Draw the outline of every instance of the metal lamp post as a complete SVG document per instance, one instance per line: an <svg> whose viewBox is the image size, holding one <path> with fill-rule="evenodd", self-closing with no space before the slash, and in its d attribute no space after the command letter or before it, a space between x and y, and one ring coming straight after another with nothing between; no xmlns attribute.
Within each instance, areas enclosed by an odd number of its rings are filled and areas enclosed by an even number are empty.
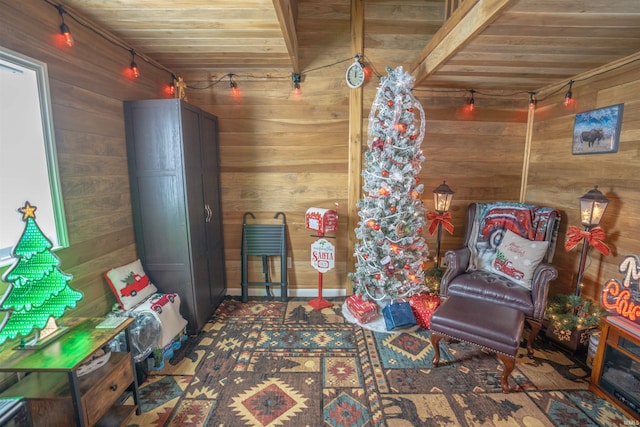
<svg viewBox="0 0 640 427"><path fill-rule="evenodd" d="M590 232L593 228L598 226L608 205L609 201L594 185L594 188L588 191L586 194L579 198L580 206L580 215L581 223L584 227L586 232ZM585 265L586 257L589 245L588 238L584 236L578 271L576 288L574 294L580 296L582 292L582 282Z"/></svg>
<svg viewBox="0 0 640 427"><path fill-rule="evenodd" d="M433 194L435 209L440 217L449 211L451 203L454 193L443 179L443 183L433 190ZM440 250L442 231L442 221L438 221L437 238L435 267L439 267L440 261Z"/></svg>

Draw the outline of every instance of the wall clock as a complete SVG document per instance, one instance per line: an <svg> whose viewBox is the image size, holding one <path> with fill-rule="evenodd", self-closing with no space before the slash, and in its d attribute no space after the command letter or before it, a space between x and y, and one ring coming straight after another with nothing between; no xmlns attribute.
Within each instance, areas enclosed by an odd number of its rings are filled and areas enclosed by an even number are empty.
<svg viewBox="0 0 640 427"><path fill-rule="evenodd" d="M349 87L354 89L360 87L364 83L365 77L363 66L359 61L359 57L356 55L354 62L350 65L346 71L346 82Z"/></svg>

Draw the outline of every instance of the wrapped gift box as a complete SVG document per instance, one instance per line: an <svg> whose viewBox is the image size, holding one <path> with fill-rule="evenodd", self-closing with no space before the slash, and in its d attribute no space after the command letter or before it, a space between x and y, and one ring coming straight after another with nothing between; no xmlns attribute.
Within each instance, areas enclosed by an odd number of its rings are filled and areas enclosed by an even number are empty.
<svg viewBox="0 0 640 427"><path fill-rule="evenodd" d="M398 328L414 325L416 324L416 320L409 302L395 302L384 307L383 312L386 327L388 331Z"/></svg>
<svg viewBox="0 0 640 427"><path fill-rule="evenodd" d="M346 299L347 310L354 316L359 323L363 324L368 323L374 320L378 317L378 306L373 300L364 300L361 295L354 294L347 298Z"/></svg>
<svg viewBox="0 0 640 427"><path fill-rule="evenodd" d="M411 307L417 323L422 327L426 329L430 328L431 317L433 313L440 304L440 297L422 292L412 296L409 301Z"/></svg>

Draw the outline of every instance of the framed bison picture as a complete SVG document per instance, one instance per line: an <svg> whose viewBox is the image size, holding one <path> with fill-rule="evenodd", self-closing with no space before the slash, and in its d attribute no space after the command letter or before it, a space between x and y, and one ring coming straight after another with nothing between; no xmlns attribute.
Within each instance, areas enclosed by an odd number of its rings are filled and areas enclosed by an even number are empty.
<svg viewBox="0 0 640 427"><path fill-rule="evenodd" d="M618 151L618 148L624 103L610 106L583 112L576 115L574 125L572 145L572 152L574 155L608 153L614 153Z"/></svg>

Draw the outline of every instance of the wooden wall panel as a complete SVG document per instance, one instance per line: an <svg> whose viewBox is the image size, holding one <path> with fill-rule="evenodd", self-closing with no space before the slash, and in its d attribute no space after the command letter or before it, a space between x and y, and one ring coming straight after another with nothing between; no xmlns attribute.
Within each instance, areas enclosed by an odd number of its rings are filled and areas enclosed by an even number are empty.
<svg viewBox="0 0 640 427"><path fill-rule="evenodd" d="M600 224L607 234L606 242L611 249L611 255L606 257L592 249L588 257L585 271L583 294L590 298L598 298L604 283L611 278L622 279L616 267L627 255L640 253L640 195L638 191L640 180L636 175L637 163L640 159L640 66L636 56L629 59L629 65L616 64L614 68L605 67L595 75L576 76L572 91L576 104L569 109L563 105L565 90L556 91L557 87L547 89L551 94L536 108L527 193L527 200L544 203L555 207L561 212L562 218L554 264L559 269L559 277L552 284L552 293L571 293L576 285L578 265L582 243L569 253L564 249L567 227L573 225L581 228L579 220L578 199L596 184L611 202ZM625 104L618 153L584 155L572 155L571 146L575 114L619 103Z"/></svg>
<svg viewBox="0 0 640 427"><path fill-rule="evenodd" d="M162 97L163 84L169 82L167 73L139 60L142 77L134 81L128 80L123 73L131 61L129 52L105 40L88 29L69 21L76 42L73 48L61 47L56 43L60 22L59 14L55 8L43 1L29 0L19 2L0 0L0 44L4 47L46 63L48 68L58 163L70 242L70 247L55 252L62 261L60 269L75 276L69 285L83 293L83 298L69 315L92 316L107 314L115 300L102 275L107 269L133 261L137 256L134 240L124 135L123 100Z"/></svg>
<svg viewBox="0 0 640 427"><path fill-rule="evenodd" d="M487 202L502 200L518 201L519 197L526 127L526 103L522 103L519 110L512 99L492 99L476 100L480 105L471 114L467 109L467 95L417 90L417 96L421 100L426 116L426 133L422 146L425 158L420 180L425 184L423 199L427 210L434 210L433 191L444 179L455 193L451 209L454 235L443 232L441 243L441 256L449 249L457 248L462 245L466 227L466 210L469 203L478 201ZM436 256L436 236L425 231L424 235L430 248L432 256Z"/></svg>

